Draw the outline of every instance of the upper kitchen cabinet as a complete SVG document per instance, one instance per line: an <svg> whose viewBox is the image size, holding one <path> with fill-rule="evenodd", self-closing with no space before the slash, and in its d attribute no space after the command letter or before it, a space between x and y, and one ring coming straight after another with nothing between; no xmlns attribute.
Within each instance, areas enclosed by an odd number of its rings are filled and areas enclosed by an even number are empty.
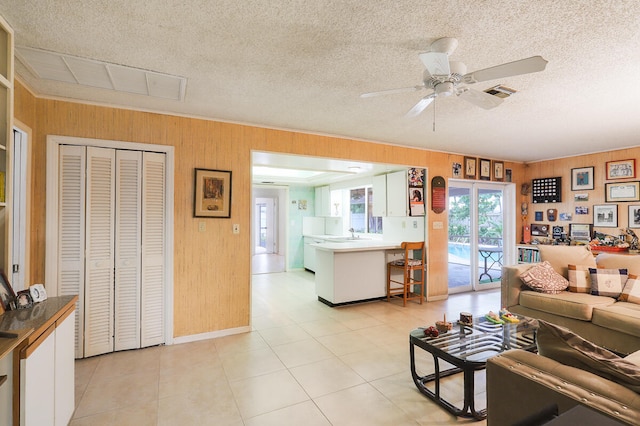
<svg viewBox="0 0 640 426"><path fill-rule="evenodd" d="M372 212L374 217L383 217L387 216L387 180L386 175L382 175L374 176L372 181L373 193L373 201Z"/></svg>
<svg viewBox="0 0 640 426"><path fill-rule="evenodd" d="M315 216L322 217L327 217L331 216L331 206L330 187L328 186L315 187Z"/></svg>
<svg viewBox="0 0 640 426"><path fill-rule="evenodd" d="M373 180L373 216L402 217L408 216L408 191L407 170L390 173L385 175L374 176Z"/></svg>

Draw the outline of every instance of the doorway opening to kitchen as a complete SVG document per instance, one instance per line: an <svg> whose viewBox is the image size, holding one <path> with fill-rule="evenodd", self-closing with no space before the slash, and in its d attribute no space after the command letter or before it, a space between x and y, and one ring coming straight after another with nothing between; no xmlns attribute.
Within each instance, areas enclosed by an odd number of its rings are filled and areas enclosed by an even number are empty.
<svg viewBox="0 0 640 426"><path fill-rule="evenodd" d="M483 290L500 286L502 265L512 262L513 250L515 216L513 207L514 185L510 184L486 182L474 182L450 180L449 184L448 207L448 285L450 294L459 292Z"/></svg>

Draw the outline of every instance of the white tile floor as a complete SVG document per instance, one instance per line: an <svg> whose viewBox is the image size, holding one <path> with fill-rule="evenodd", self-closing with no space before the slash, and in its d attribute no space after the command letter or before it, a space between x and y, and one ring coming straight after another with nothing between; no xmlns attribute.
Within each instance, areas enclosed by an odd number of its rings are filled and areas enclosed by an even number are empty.
<svg viewBox="0 0 640 426"><path fill-rule="evenodd" d="M448 425L470 422L452 416L418 392L412 380L409 367L408 332L418 326L431 325L445 313L454 320L462 310L478 315L499 309L499 289L472 294L457 294L444 301L419 304L411 303L405 308L397 302L376 302L331 308L317 301L314 290L313 273L299 272L253 275L252 332L198 342L115 353L76 361L76 410L70 425L247 425ZM462 396L461 379L459 375L446 379L442 391L452 402L460 403ZM476 381L476 409L485 407L484 372L479 372ZM421 375L431 371L432 359L422 355L417 359ZM473 425L486 425L483 420Z"/></svg>

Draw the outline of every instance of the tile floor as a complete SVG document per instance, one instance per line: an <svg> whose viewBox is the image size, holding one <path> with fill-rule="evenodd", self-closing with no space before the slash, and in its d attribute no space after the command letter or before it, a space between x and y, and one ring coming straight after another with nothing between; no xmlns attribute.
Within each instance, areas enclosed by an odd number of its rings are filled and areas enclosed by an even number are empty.
<svg viewBox="0 0 640 426"><path fill-rule="evenodd" d="M286 273L255 275L253 279L252 332L191 343L115 353L76 361L76 410L70 425L246 425L447 425L463 423L485 425L486 421L474 422L452 416L419 393L413 383L409 369L408 332L416 327L432 324L446 312L448 318L455 319L460 311L468 311L476 315L499 309L499 290L490 290L473 294L455 294L445 301L409 305L405 308L396 302L376 302L331 308L317 301L314 291L313 273L299 271ZM462 398L460 374L446 379L442 392L453 402L459 403ZM485 407L484 372L479 372L476 381L476 409ZM424 355L417 359L420 374L432 371L432 359Z"/></svg>

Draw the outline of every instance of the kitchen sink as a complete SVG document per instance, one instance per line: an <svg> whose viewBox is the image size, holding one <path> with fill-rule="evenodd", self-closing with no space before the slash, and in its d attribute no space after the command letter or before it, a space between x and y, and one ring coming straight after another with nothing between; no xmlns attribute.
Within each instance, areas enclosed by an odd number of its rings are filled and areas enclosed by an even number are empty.
<svg viewBox="0 0 640 426"><path fill-rule="evenodd" d="M349 242L354 241L369 240L369 238L355 237L337 237L333 238L334 237L327 239L328 241L333 242Z"/></svg>

